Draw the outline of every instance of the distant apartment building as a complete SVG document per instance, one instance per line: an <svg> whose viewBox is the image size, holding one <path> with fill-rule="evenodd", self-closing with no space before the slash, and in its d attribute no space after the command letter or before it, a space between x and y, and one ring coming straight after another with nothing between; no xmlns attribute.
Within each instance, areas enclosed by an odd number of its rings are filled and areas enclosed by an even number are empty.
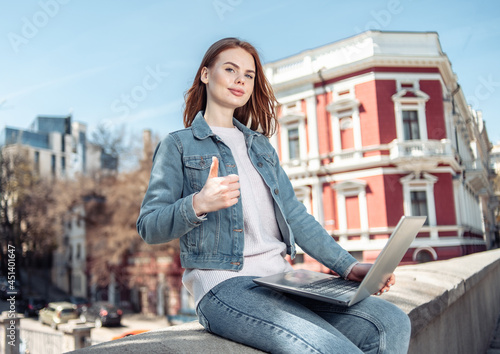
<svg viewBox="0 0 500 354"><path fill-rule="evenodd" d="M27 129L7 127L0 131L0 149L6 153L25 152L32 161L34 170L41 178L52 179L72 178L78 175L88 175L97 171L116 170L116 162L103 152L101 148L90 143L87 139L87 128L85 124L72 121L72 115L66 116L38 116ZM77 206L72 210L68 210L68 216L64 222L64 231L62 235L57 235L58 241L58 247L53 255L52 282L64 291L76 296L87 297L86 254L84 211L83 206Z"/></svg>
<svg viewBox="0 0 500 354"><path fill-rule="evenodd" d="M491 163L491 166L495 171L497 175L500 174L500 143L496 143L498 144L494 145L491 151L490 159Z"/></svg>
<svg viewBox="0 0 500 354"><path fill-rule="evenodd" d="M402 261L417 262L450 258L488 249L493 245L498 230L491 206L497 203L492 183L493 171L490 167L491 144L480 112L471 109L465 99L449 60L442 50L437 32L394 32L368 31L359 35L303 52L265 65L266 76L272 85L280 105L278 109L280 128L272 140L299 199L338 242L360 260L373 261L402 215L426 215L428 220ZM299 256L295 262L309 262L308 256Z"/></svg>

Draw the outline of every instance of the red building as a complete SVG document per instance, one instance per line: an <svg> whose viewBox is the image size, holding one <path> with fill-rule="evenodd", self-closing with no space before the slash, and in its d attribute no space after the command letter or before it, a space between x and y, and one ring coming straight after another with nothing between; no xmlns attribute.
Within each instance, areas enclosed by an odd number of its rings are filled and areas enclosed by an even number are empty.
<svg viewBox="0 0 500 354"><path fill-rule="evenodd" d="M373 261L402 215L428 215L427 222L403 260L408 263L450 258L485 250L493 245L496 227L491 205L496 201L491 181L493 173L489 167L489 153L491 148L481 114L468 106L448 58L442 51L437 32L391 32L369 31L353 37L300 53L265 65L266 74L280 103L279 111L280 131L271 138L299 198L340 244L360 260ZM297 258L296 263L310 263L306 254Z"/></svg>

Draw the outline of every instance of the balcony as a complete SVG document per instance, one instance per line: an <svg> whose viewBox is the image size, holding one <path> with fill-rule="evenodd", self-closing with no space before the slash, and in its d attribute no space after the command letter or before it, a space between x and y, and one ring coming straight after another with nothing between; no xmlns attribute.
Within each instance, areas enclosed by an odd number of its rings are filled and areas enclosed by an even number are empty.
<svg viewBox="0 0 500 354"><path fill-rule="evenodd" d="M442 140L416 140L402 141L394 140L389 144L390 160L400 168L405 170L416 171L421 171L433 169L437 167L439 163L454 164L457 169L459 167L450 140L444 139Z"/></svg>
<svg viewBox="0 0 500 354"><path fill-rule="evenodd" d="M490 187L491 169L484 163L479 159L469 161L463 161L463 166L465 170L464 174L465 178L474 189L476 191L481 194L487 193L485 191Z"/></svg>

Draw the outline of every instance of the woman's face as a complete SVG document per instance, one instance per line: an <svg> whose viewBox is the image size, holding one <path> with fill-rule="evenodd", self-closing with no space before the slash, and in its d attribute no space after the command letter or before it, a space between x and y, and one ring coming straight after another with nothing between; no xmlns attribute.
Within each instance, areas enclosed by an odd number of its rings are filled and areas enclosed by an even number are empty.
<svg viewBox="0 0 500 354"><path fill-rule="evenodd" d="M225 108L235 109L244 106L249 99L253 91L256 73L255 64L253 56L243 49L238 47L225 50L219 54L215 62L210 68L204 67L201 74L201 81L205 83L207 92L207 104L216 105Z"/></svg>

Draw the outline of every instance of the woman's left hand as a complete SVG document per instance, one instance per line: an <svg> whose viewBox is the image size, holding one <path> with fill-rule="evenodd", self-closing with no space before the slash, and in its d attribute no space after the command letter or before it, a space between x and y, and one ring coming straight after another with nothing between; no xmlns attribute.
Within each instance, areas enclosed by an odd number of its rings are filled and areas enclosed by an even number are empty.
<svg viewBox="0 0 500 354"><path fill-rule="evenodd" d="M373 265L369 263L359 263L353 267L351 271L347 277L347 279L355 281L361 282L364 278ZM375 295L380 295L390 290L390 287L395 284L395 275L391 273L391 275L384 285Z"/></svg>

